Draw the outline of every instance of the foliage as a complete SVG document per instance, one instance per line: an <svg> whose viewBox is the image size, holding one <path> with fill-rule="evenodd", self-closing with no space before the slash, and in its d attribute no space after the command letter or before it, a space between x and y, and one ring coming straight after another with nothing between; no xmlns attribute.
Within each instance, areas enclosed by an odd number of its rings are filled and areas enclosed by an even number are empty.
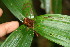
<svg viewBox="0 0 70 47"><path fill-rule="evenodd" d="M15 0L2 0L2 1L14 16L19 19L23 24L24 20L24 19L28 17L29 19L34 21L34 27L31 28L27 26L23 25L22 25L9 36L1 46L2 47L30 47L34 34L34 32L36 32L43 36L44 37L56 43L66 47L70 47L70 42L69 44L70 40L70 28L69 30L70 26L70 16L58 14L47 14L39 16L36 16L36 14L33 7L32 0L17 0L19 1ZM41 0L42 4L42 8L46 8L46 12L48 13L52 13L50 12L53 11L53 13L61 13L62 9L62 8L61 4L62 0L59 0L55 1L55 0L51 2L53 3L52 6L50 4L51 3L50 0L49 0L49 5L48 3L47 5L48 1L46 0ZM51 7L51 9L53 10L48 9L50 8ZM45 5L44 3L45 1ZM48 5L49 7L47 7ZM57 3L54 3L55 2ZM60 6L57 6L58 5Z"/></svg>

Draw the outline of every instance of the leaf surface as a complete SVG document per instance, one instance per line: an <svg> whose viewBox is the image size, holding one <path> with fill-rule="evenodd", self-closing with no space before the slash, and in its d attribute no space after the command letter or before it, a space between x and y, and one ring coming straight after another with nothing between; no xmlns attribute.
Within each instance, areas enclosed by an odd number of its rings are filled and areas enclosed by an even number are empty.
<svg viewBox="0 0 70 47"><path fill-rule="evenodd" d="M3 23L11 21L16 21L18 19L14 17L5 5L2 1L3 0L0 0L0 8L4 9L3 10L3 14L0 18L0 24Z"/></svg>
<svg viewBox="0 0 70 47"><path fill-rule="evenodd" d="M16 17L22 22L24 21L22 20L26 17L30 18L34 18L34 14L33 9L32 0L17 0L19 1L15 0L2 0L3 2L7 7L14 15Z"/></svg>
<svg viewBox="0 0 70 47"><path fill-rule="evenodd" d="M33 30L23 25L21 26L10 35L1 46L2 47L30 47L32 40L34 35Z"/></svg>
<svg viewBox="0 0 70 47"><path fill-rule="evenodd" d="M34 21L35 19L34 29L35 31L44 37L54 42L63 46L70 47L70 16L57 14L48 14L44 15L35 17Z"/></svg>

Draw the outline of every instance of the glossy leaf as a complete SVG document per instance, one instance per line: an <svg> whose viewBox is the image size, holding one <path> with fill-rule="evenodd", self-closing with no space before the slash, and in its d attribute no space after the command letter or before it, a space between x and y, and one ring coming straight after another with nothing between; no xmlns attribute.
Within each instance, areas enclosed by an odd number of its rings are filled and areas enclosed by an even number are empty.
<svg viewBox="0 0 70 47"><path fill-rule="evenodd" d="M30 29L27 27L23 25L21 26L11 34L1 46L2 47L30 47L34 34L32 29Z"/></svg>
<svg viewBox="0 0 70 47"><path fill-rule="evenodd" d="M0 24L5 22L12 21L16 20L17 18L14 17L8 9L1 0L0 1L0 8L4 9L3 10L3 14L0 18Z"/></svg>
<svg viewBox="0 0 70 47"><path fill-rule="evenodd" d="M35 17L34 21L35 19L34 29L35 31L44 37L56 43L66 47L70 47L70 16L57 14L48 14L44 15Z"/></svg>
<svg viewBox="0 0 70 47"><path fill-rule="evenodd" d="M15 16L22 22L24 21L22 20L26 17L30 18L34 18L33 9L32 4L32 0L17 0L19 1L15 0L2 0L3 2L7 7L14 15Z"/></svg>

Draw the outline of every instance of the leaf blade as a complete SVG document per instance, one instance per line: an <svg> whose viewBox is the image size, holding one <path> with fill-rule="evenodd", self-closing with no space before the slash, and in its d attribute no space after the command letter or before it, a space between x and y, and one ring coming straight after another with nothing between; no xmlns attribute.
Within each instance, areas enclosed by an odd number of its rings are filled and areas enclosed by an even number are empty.
<svg viewBox="0 0 70 47"><path fill-rule="evenodd" d="M59 14L45 14L47 15L38 16L34 19L35 21L34 30L38 32L39 34L48 39L54 42L63 46L68 46L69 47L70 45L70 17L68 16L63 16ZM65 22L65 20L66 20L66 21Z"/></svg>
<svg viewBox="0 0 70 47"><path fill-rule="evenodd" d="M16 17L22 22L24 21L22 20L26 17L30 18L34 18L33 6L32 5L32 0L17 0L19 1L15 0L2 0L3 2L7 7L14 15Z"/></svg>
<svg viewBox="0 0 70 47"><path fill-rule="evenodd" d="M33 35L33 30L26 27L26 26L23 25L21 26L9 36L6 40L1 46L2 47L30 47L33 37L34 33Z"/></svg>

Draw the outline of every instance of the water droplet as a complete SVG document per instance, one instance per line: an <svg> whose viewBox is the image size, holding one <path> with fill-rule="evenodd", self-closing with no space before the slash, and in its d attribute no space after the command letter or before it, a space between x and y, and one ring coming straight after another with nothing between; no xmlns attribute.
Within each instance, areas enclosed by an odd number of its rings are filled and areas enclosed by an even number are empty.
<svg viewBox="0 0 70 47"><path fill-rule="evenodd" d="M18 40L17 38L16 40Z"/></svg>
<svg viewBox="0 0 70 47"><path fill-rule="evenodd" d="M31 34L30 33L30 35L31 35Z"/></svg>
<svg viewBox="0 0 70 47"><path fill-rule="evenodd" d="M42 20L41 19L41 21L42 21Z"/></svg>
<svg viewBox="0 0 70 47"><path fill-rule="evenodd" d="M26 42L25 44L27 44Z"/></svg>
<svg viewBox="0 0 70 47"><path fill-rule="evenodd" d="M19 21L24 22L22 20Z"/></svg>
<svg viewBox="0 0 70 47"><path fill-rule="evenodd" d="M12 3L11 4L12 6Z"/></svg>
<svg viewBox="0 0 70 47"><path fill-rule="evenodd" d="M31 39L31 41L32 41L32 40Z"/></svg>
<svg viewBox="0 0 70 47"><path fill-rule="evenodd" d="M34 33L33 32L33 34L34 34Z"/></svg>
<svg viewBox="0 0 70 47"><path fill-rule="evenodd" d="M23 21L22 20L22 22L23 22Z"/></svg>
<svg viewBox="0 0 70 47"><path fill-rule="evenodd" d="M31 18L34 18L34 16L31 16Z"/></svg>
<svg viewBox="0 0 70 47"><path fill-rule="evenodd" d="M31 29L30 31L32 31Z"/></svg>

